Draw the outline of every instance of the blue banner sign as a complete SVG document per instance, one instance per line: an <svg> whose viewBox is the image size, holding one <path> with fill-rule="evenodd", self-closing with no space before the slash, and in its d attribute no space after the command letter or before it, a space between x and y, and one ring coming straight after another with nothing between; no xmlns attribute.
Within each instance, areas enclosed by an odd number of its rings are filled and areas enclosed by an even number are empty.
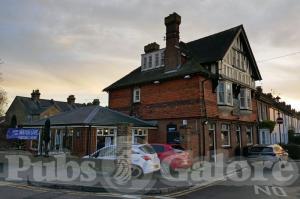
<svg viewBox="0 0 300 199"><path fill-rule="evenodd" d="M6 138L9 139L29 140L38 140L39 134L39 129L27 128L9 128L7 132Z"/></svg>

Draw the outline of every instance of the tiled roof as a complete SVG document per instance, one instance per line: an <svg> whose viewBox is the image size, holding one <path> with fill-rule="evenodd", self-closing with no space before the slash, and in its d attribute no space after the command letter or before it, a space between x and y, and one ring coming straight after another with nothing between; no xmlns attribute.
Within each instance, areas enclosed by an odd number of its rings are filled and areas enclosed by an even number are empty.
<svg viewBox="0 0 300 199"><path fill-rule="evenodd" d="M210 63L222 60L225 54L234 40L240 30L246 39L246 44L250 50L249 55L252 59L253 64L254 68L254 75L257 80L261 79L261 76L257 67L256 62L250 48L244 29L242 25L236 27L208 36L203 38L186 43L181 42L180 47L181 51L187 55L188 61L180 67L177 71L170 73L165 73L164 67L147 71L141 71L141 67L139 67L130 73L114 83L103 90L106 91L128 86L137 85L154 81L158 81L171 78L174 78L190 74L200 73L207 76L210 72L205 69L202 65L206 63Z"/></svg>
<svg viewBox="0 0 300 199"><path fill-rule="evenodd" d="M38 115L47 109L52 106L56 106L61 112L69 111L77 108L83 106L82 104L78 104L78 103L72 105L67 103L67 102L56 101L51 99L52 100L45 99L41 99L37 101L35 101L28 97L18 96L17 95L16 100L17 100L23 104L26 112L32 115Z"/></svg>
<svg viewBox="0 0 300 199"><path fill-rule="evenodd" d="M82 107L66 112L61 113L57 115L49 117L52 127L53 125L58 126L83 125L107 126L114 126L119 123L132 123L134 127L154 127L154 126L144 121L137 118L126 115L108 108L97 106L88 106L86 107ZM23 124L25 126L44 126L46 119L41 120L35 121Z"/></svg>

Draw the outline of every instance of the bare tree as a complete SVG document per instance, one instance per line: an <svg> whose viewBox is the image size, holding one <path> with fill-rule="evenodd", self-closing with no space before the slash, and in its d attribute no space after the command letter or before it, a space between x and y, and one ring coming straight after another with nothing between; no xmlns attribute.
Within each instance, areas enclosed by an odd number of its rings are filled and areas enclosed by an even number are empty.
<svg viewBox="0 0 300 199"><path fill-rule="evenodd" d="M4 89L0 87L0 116L4 115L4 109L7 103L7 94ZM0 82L2 79L2 74L0 71ZM0 58L0 66L3 62Z"/></svg>

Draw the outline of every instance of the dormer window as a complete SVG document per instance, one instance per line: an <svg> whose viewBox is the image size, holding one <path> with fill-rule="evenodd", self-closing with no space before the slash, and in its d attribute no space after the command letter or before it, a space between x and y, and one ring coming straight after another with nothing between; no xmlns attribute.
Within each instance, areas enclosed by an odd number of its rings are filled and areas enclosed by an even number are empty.
<svg viewBox="0 0 300 199"><path fill-rule="evenodd" d="M142 54L141 57L141 66L142 71L145 71L157 68L164 66L164 50L166 49L161 49L151 52L147 52L146 54Z"/></svg>
<svg viewBox="0 0 300 199"><path fill-rule="evenodd" d="M161 54L161 61L160 65L163 66L164 66L164 51L162 51Z"/></svg>
<svg viewBox="0 0 300 199"><path fill-rule="evenodd" d="M147 68L147 59L146 55L143 59L143 67L146 68Z"/></svg>
<svg viewBox="0 0 300 199"><path fill-rule="evenodd" d="M158 67L159 65L159 54L157 52L155 55L155 66Z"/></svg>
<svg viewBox="0 0 300 199"><path fill-rule="evenodd" d="M139 103L140 101L140 88L134 88L133 93L133 103Z"/></svg>
<svg viewBox="0 0 300 199"><path fill-rule="evenodd" d="M148 58L148 68L152 68L152 57L151 54Z"/></svg>

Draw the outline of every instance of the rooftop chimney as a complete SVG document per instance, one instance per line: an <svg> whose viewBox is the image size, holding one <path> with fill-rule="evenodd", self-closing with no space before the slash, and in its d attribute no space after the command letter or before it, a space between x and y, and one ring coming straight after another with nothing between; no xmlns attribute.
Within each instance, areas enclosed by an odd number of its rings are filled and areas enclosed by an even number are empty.
<svg viewBox="0 0 300 199"><path fill-rule="evenodd" d="M67 99L67 103L71 105L74 104L75 104L75 99L76 99L74 95L69 95L69 97Z"/></svg>
<svg viewBox="0 0 300 199"><path fill-rule="evenodd" d="M166 40L165 59L165 71L167 72L176 70L180 65L181 61L181 58L179 46L179 38L180 40L179 33L179 26L181 22L181 18L178 14L174 12L175 13L171 14L167 17L165 17L166 33Z"/></svg>
<svg viewBox="0 0 300 199"><path fill-rule="evenodd" d="M40 93L38 89L34 90L33 90L31 94L31 99L34 101L39 101L41 93L40 95Z"/></svg>
<svg viewBox="0 0 300 199"><path fill-rule="evenodd" d="M144 47L144 52L147 53L153 52L159 50L159 46L160 48L159 44L158 44L155 42L148 44L145 46Z"/></svg>

